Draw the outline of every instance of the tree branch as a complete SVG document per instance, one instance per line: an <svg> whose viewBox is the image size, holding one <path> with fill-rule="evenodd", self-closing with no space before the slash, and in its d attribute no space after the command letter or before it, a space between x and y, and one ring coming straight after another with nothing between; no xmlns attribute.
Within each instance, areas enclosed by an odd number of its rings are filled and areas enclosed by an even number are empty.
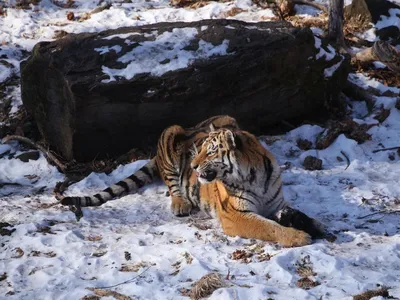
<svg viewBox="0 0 400 300"><path fill-rule="evenodd" d="M376 41L372 47L366 49L359 52L354 55L356 59L362 62L366 62L379 61L386 65L388 68L397 73L400 73L400 51L385 41Z"/></svg>
<svg viewBox="0 0 400 300"><path fill-rule="evenodd" d="M64 173L66 168L64 164L57 158L51 153L51 151L40 145L25 137L20 136L16 135L10 135L3 138L2 143L6 143L12 140L15 140L20 142L31 146L37 149L43 153L48 161L52 164L56 165L62 173Z"/></svg>

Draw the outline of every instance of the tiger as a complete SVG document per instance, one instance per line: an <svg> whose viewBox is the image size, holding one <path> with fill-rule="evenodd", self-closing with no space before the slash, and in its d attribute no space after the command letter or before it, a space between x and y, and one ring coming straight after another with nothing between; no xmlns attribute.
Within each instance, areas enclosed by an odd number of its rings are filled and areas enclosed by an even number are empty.
<svg viewBox="0 0 400 300"><path fill-rule="evenodd" d="M277 243L284 247L296 247L310 244L313 238L322 237L325 233L325 225L292 207L284 200L280 167L274 156L260 142L253 134L240 129L236 120L229 116L215 116L204 121L191 128L185 129L178 125L171 126L164 130L159 138L156 155L147 164L125 179L92 196L64 197L60 204L80 207L101 205L108 201L136 191L142 187L153 182L157 178L161 178L167 185L171 199L171 212L177 216L188 216L196 207L217 219L226 235L257 239Z"/></svg>

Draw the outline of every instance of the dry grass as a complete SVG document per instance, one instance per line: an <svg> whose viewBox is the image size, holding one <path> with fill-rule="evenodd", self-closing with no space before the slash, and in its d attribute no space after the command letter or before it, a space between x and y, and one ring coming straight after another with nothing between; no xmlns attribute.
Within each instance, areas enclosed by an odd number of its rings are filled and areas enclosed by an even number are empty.
<svg viewBox="0 0 400 300"><path fill-rule="evenodd" d="M244 250L242 250L236 249L232 254L232 260L240 260L242 264L243 263L249 264L247 263L251 262L251 258L253 255L253 253L252 252L248 252Z"/></svg>
<svg viewBox="0 0 400 300"><path fill-rule="evenodd" d="M315 276L318 274L313 271L313 266L309 255L307 255L295 263L296 271L296 272L301 278L296 282L296 286L303 289L308 290L316 286L320 285L320 282L312 280L310 277Z"/></svg>
<svg viewBox="0 0 400 300"><path fill-rule="evenodd" d="M314 276L317 275L313 270L313 266L309 255L307 255L295 263L296 271L296 273L302 277Z"/></svg>
<svg viewBox="0 0 400 300"><path fill-rule="evenodd" d="M113 297L117 300L131 300L135 299L125 295L124 295L115 291L105 289L95 288L86 288L89 290L93 292L96 296L103 297ZM88 299L87 297L86 299ZM96 299L95 297L94 299ZM90 298L90 295L89 296Z"/></svg>
<svg viewBox="0 0 400 300"><path fill-rule="evenodd" d="M303 28L317 27L323 29L321 30L327 31L328 25L328 18L326 14L321 14L320 16L316 17L305 17L299 16L293 15L295 16L290 16L285 20L290 22L293 26Z"/></svg>
<svg viewBox="0 0 400 300"><path fill-rule="evenodd" d="M210 295L216 290L223 287L227 286L227 284L221 275L217 273L209 273L204 276L199 280L193 284L193 286L189 293L190 299L192 299L197 300Z"/></svg>
<svg viewBox="0 0 400 300"><path fill-rule="evenodd" d="M301 278L296 282L296 286L305 290L308 290L321 284L317 281L314 281L311 279L307 277L303 277L305 278Z"/></svg>
<svg viewBox="0 0 400 300"><path fill-rule="evenodd" d="M375 290L368 290L360 294L356 295L353 296L353 300L368 300L374 297L378 297L380 296L389 299L396 299L389 295L388 288L386 287L381 287Z"/></svg>
<svg viewBox="0 0 400 300"><path fill-rule="evenodd" d="M118 270L121 272L138 272L140 269L148 266L148 264L142 261L134 264L122 264L121 268Z"/></svg>
<svg viewBox="0 0 400 300"><path fill-rule="evenodd" d="M94 241L98 241L102 240L102 236L100 235L90 235L85 238L86 240L94 242Z"/></svg>

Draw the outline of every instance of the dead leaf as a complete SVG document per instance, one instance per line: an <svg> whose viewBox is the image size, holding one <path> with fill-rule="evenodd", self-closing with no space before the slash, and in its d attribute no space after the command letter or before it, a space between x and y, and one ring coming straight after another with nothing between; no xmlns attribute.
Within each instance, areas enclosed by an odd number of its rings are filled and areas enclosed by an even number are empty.
<svg viewBox="0 0 400 300"><path fill-rule="evenodd" d="M102 240L102 236L100 235L88 235L90 236L86 237L86 240L94 242L92 241L98 241Z"/></svg>
<svg viewBox="0 0 400 300"><path fill-rule="evenodd" d="M193 260L193 257L187 252L186 251L183 255L185 259L187 264L191 264Z"/></svg>
<svg viewBox="0 0 400 300"><path fill-rule="evenodd" d="M11 257L14 258L20 258L24 255L24 251L20 248L18 247L13 250L16 252L16 255Z"/></svg>

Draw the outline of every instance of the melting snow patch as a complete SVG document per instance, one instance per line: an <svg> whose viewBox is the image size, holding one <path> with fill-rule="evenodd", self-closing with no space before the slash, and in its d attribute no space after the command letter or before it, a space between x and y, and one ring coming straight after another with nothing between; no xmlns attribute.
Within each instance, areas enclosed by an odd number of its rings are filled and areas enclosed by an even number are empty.
<svg viewBox="0 0 400 300"><path fill-rule="evenodd" d="M384 15L382 15L380 20L375 24L376 29L380 29L391 26L395 26L399 28L400 28L400 9L390 9L389 12L390 16L389 17Z"/></svg>
<svg viewBox="0 0 400 300"><path fill-rule="evenodd" d="M4 82L7 78L11 76L11 72L10 68L9 68L5 66L0 64L0 82Z"/></svg>
<svg viewBox="0 0 400 300"><path fill-rule="evenodd" d="M189 46L191 42L199 32L196 28L176 28L169 32L165 32L159 35L155 41L147 41L140 43L140 45L118 59L118 61L129 64L123 69L112 69L105 66L102 67L103 72L111 78L102 81L107 82L114 81L116 76L123 77L129 80L139 73L150 73L155 76L159 76L169 71L175 70L187 67L193 60L198 59L207 58L216 55L227 55L227 51L229 40L224 40L221 45L216 46L202 40L199 41L197 50L185 50L185 47Z"/></svg>
<svg viewBox="0 0 400 300"><path fill-rule="evenodd" d="M325 59L328 61L332 60L335 57L336 53L334 48L330 45L326 46L328 47L328 51L327 51L321 47L322 41L321 43L321 39L315 36L314 35L315 43L315 48L319 50L316 56L316 58L317 60L325 56Z"/></svg>
<svg viewBox="0 0 400 300"><path fill-rule="evenodd" d="M328 68L327 67L324 71L324 75L326 79L327 78L332 77L333 73L339 68L343 60L342 58L342 60Z"/></svg>
<svg viewBox="0 0 400 300"><path fill-rule="evenodd" d="M352 73L351 75L350 73L348 79L352 82L356 84L364 89L369 89L367 88L372 87L379 90L383 93L386 91L389 91L400 94L400 88L393 87L389 87L384 85L378 81L374 79L372 79L360 73Z"/></svg>
<svg viewBox="0 0 400 300"><path fill-rule="evenodd" d="M122 49L122 47L117 45L110 47L106 46L99 48L97 48L93 49L101 54L99 55L102 55L106 53L110 52L110 50L112 50L116 52L117 53L119 53Z"/></svg>
<svg viewBox="0 0 400 300"><path fill-rule="evenodd" d="M117 34L108 36L103 38L103 39L110 40L114 38L117 38L124 39L133 35L140 35L140 33L135 32L131 33L133 32L125 34Z"/></svg>

